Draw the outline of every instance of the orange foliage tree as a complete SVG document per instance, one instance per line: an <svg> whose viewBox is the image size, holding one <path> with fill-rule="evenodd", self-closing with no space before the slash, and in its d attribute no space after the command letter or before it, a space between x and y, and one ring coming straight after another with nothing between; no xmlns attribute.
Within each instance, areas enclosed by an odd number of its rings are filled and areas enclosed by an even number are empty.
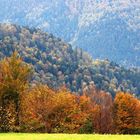
<svg viewBox="0 0 140 140"><path fill-rule="evenodd" d="M57 91L55 91L43 85L40 85L35 87L27 93L23 100L24 101L23 105L23 109L22 121L23 131L28 131L33 132L37 131L53 133L69 133L82 132L82 130L86 128L85 127L86 123L90 120L92 114L93 106L91 103L89 98L85 96L77 96L70 93L70 92L63 88Z"/></svg>
<svg viewBox="0 0 140 140"><path fill-rule="evenodd" d="M132 95L128 93L119 92L116 96L114 102L113 108L114 124L117 133L131 134L134 133L140 133L140 101L137 99Z"/></svg>

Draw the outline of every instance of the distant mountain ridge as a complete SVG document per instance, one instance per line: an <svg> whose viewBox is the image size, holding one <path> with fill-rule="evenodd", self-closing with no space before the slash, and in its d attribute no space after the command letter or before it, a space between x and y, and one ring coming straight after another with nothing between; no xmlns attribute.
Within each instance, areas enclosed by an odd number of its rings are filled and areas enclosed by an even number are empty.
<svg viewBox="0 0 140 140"><path fill-rule="evenodd" d="M112 94L112 96L115 96L116 92L121 90L135 94L140 97L140 69L126 69L123 67L121 67L115 63L108 60L94 60L86 53L81 49L75 48L74 50L71 45L64 42L61 38L57 38L51 34L42 31L38 29L25 27L9 24L0 24L0 61L7 56L9 56L15 51L17 51L24 61L32 66L34 70L34 75L32 80L32 84L40 83L49 85L48 86L56 89L59 87L64 85L73 92L80 94L87 90L92 86L96 86L99 89L103 90Z"/></svg>
<svg viewBox="0 0 140 140"><path fill-rule="evenodd" d="M126 1L118 0L114 1L114 0L71 0L72 1L66 0L32 0L0 0L1 7L0 16L0 22L7 22L16 23L20 25L26 25L40 28L45 31L52 33L56 36L63 38L66 42L70 42L73 46L77 46L90 53L94 57L92 58L104 59L106 58L128 67L134 67L132 66L140 67L140 8L140 4L139 0L124 0Z"/></svg>

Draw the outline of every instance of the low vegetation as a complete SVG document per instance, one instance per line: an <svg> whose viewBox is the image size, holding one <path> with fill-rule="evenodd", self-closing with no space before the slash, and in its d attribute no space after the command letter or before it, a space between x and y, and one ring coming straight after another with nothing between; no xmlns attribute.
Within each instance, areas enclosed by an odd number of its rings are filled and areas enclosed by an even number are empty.
<svg viewBox="0 0 140 140"><path fill-rule="evenodd" d="M24 139L29 140L93 140L91 139L98 140L119 140L117 139L122 140L139 140L140 138L140 136L138 135L91 135L87 134L89 135L84 134L86 135L72 134L0 134L0 140L26 140Z"/></svg>

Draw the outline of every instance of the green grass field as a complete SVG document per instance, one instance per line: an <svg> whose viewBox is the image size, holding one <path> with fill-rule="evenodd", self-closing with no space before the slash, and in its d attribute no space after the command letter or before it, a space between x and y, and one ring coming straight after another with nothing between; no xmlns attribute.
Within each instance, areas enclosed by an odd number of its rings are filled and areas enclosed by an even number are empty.
<svg viewBox="0 0 140 140"><path fill-rule="evenodd" d="M72 134L19 134L13 133L9 133L7 134L0 134L0 140L140 140L140 135L88 135Z"/></svg>

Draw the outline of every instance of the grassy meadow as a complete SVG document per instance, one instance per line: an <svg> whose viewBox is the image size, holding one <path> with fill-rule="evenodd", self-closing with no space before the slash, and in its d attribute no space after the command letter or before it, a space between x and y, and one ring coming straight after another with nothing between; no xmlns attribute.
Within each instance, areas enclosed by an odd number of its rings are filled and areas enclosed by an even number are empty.
<svg viewBox="0 0 140 140"><path fill-rule="evenodd" d="M82 134L81 135L79 134L24 134L18 133L20 134L15 133L11 133L3 134L4 133L0 134L0 140L140 140L140 135L100 135L84 134L86 135Z"/></svg>

